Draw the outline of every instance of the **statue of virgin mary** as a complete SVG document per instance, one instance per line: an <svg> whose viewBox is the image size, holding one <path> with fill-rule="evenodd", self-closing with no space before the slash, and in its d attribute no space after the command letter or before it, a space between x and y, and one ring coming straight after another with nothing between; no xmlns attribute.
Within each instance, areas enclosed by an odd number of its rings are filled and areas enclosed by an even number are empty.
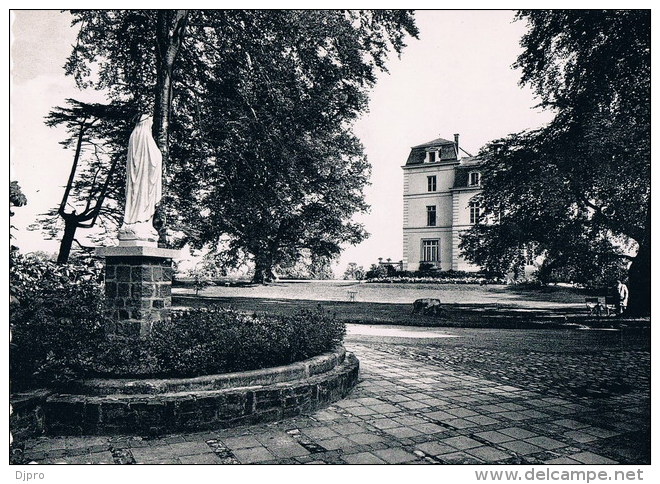
<svg viewBox="0 0 660 484"><path fill-rule="evenodd" d="M147 115L141 115L129 139L126 172L126 200L123 224L119 231L119 237L120 245L144 245L157 246L158 233L153 226L153 220L156 204L160 201L162 194L162 155L151 133L153 122L152 116Z"/></svg>

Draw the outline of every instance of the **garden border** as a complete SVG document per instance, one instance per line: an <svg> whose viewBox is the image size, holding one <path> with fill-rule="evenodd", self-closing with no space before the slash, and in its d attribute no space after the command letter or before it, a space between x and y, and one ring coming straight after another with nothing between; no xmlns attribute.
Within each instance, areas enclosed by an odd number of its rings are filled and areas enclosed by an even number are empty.
<svg viewBox="0 0 660 484"><path fill-rule="evenodd" d="M71 388L71 393L84 395L133 394L156 394L225 389L229 388L248 387L273 384L299 380L329 371L344 362L346 351L342 346L330 352L298 362L282 366L254 370L202 376L189 378L152 378L112 379L98 378L75 381Z"/></svg>
<svg viewBox="0 0 660 484"><path fill-rule="evenodd" d="M358 382L359 360L340 346L331 352L294 364L266 369L184 379L139 380L133 379L119 380L88 380L73 386L78 393L55 393L34 402L41 406L39 413L43 415L45 432L50 434L93 435L122 433L148 435L159 435L171 432L233 427L283 419L318 409L346 396ZM15 435L25 433L25 429L12 429ZM136 390L148 390L154 393L128 393Z"/></svg>

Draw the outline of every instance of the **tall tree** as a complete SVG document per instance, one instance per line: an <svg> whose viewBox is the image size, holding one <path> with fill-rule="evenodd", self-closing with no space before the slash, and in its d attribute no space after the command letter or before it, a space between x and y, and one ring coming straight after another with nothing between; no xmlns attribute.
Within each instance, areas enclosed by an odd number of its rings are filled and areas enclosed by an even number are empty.
<svg viewBox="0 0 660 484"><path fill-rule="evenodd" d="M14 212L12 209L15 207L19 207L23 206L27 204L27 199L23 193L17 181L11 181L10 184L9 199L10 203L9 214L10 218L14 216ZM14 238L11 230L15 228L14 226L10 224L10 235L10 239ZM13 251L16 247L12 245L9 250Z"/></svg>
<svg viewBox="0 0 660 484"><path fill-rule="evenodd" d="M10 181L10 190L9 195L10 207L9 214L11 218L15 214L12 210L13 207L19 207L23 206L27 203L27 199L23 193L17 181Z"/></svg>
<svg viewBox="0 0 660 484"><path fill-rule="evenodd" d="M215 244L224 237L231 256L248 253L256 263L255 280L264 280L277 262L299 255L304 248L321 257L337 254L340 242L356 243L366 235L362 228L348 221L354 212L366 209L361 191L368 179L368 166L361 146L352 133L352 123L367 106L367 91L375 82L377 70L384 70L388 51L402 52L405 34L418 35L409 11L211 11L188 11L73 11L74 24L80 24L80 35L67 65L67 72L75 76L79 85L107 89L111 102L123 102L149 109L156 107L155 137L168 157L166 163L168 188L161 204L167 215L171 235L179 235L178 243ZM93 82L90 65L95 65Z"/></svg>
<svg viewBox="0 0 660 484"><path fill-rule="evenodd" d="M602 265L613 259L630 257L625 249L630 242L638 248L629 269L630 314L649 314L650 307L650 12L640 10L596 11L539 10L519 12L518 19L527 21L528 31L520 41L524 50L515 64L522 72L521 84L532 86L544 106L557 114L547 127L492 142L480 153L485 161L482 201L487 219L499 221L490 226L478 225L465 237L463 245L467 255L474 260L495 257L498 251L530 244L545 252L549 262L559 267L579 258L597 260ZM497 245L492 242L496 233L510 234Z"/></svg>
<svg viewBox="0 0 660 484"><path fill-rule="evenodd" d="M124 187L122 182L124 170L125 148L125 139L130 131L133 108L118 102L111 105L79 102L68 98L67 106L55 108L46 118L46 125L51 126L64 126L69 135L61 144L66 148L74 148L73 161L64 194L59 206L42 215L38 220L40 228L45 230L50 238L58 237L62 221L64 225L64 233L61 239L58 259L58 263L67 263L78 228L92 228L100 218L102 227L98 234L102 238L104 234L114 231L120 222Z"/></svg>

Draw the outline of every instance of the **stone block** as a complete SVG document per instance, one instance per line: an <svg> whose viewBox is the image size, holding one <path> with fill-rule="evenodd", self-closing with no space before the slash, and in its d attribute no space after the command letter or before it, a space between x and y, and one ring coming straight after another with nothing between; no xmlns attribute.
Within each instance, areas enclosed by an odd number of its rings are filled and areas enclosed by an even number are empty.
<svg viewBox="0 0 660 484"><path fill-rule="evenodd" d="M106 266L105 273L106 280L110 279L114 279L116 276L116 266L107 264Z"/></svg>
<svg viewBox="0 0 660 484"><path fill-rule="evenodd" d="M143 266L131 266L131 281L135 283L136 282L141 282L142 280L142 273L144 269Z"/></svg>
<svg viewBox="0 0 660 484"><path fill-rule="evenodd" d="M172 279L174 272L173 268L171 267L171 263L167 264L169 265L168 267L164 267L162 271L163 279L163 281L170 282L172 281Z"/></svg>
<svg viewBox="0 0 660 484"><path fill-rule="evenodd" d="M289 418L297 416L301 414L302 412L302 408L297 406L295 407L286 407L282 409L282 417L285 418Z"/></svg>
<svg viewBox="0 0 660 484"><path fill-rule="evenodd" d="M87 403L85 406L85 419L81 423L81 428L83 429L83 433L88 435L91 434L95 434L99 433L98 424L101 418L101 406Z"/></svg>
<svg viewBox="0 0 660 484"><path fill-rule="evenodd" d="M132 283L128 286L130 287L130 292L129 297L132 299L137 299L139 300L141 298L142 286L140 283Z"/></svg>
<svg viewBox="0 0 660 484"><path fill-rule="evenodd" d="M121 282L117 284L117 297L124 298L129 297L130 293L130 284L126 282Z"/></svg>
<svg viewBox="0 0 660 484"><path fill-rule="evenodd" d="M153 275L153 281L155 282L162 281L163 279L163 270L161 266L154 266L152 267Z"/></svg>
<svg viewBox="0 0 660 484"><path fill-rule="evenodd" d="M145 298L150 298L154 296L155 294L155 285L147 282L143 282L140 286L140 297Z"/></svg>
<svg viewBox="0 0 660 484"><path fill-rule="evenodd" d="M101 423L108 422L112 422L112 426L123 431L129 431L135 427L137 423L137 414L129 407L128 403L120 402L103 402L99 409L100 411L99 419Z"/></svg>
<svg viewBox="0 0 660 484"><path fill-rule="evenodd" d="M131 267L126 265L120 265L116 267L116 278L118 282L123 282L127 283L131 281Z"/></svg>
<svg viewBox="0 0 660 484"><path fill-rule="evenodd" d="M114 282L110 282L106 281L105 286L105 292L106 298L111 299L113 299L117 297L117 284Z"/></svg>
<svg viewBox="0 0 660 484"><path fill-rule="evenodd" d="M141 280L147 282L152 282L153 280L153 274L152 267L147 265L145 265L141 267Z"/></svg>
<svg viewBox="0 0 660 484"><path fill-rule="evenodd" d="M281 408L272 408L270 409L256 412L250 416L249 422L254 424L263 422L276 421L281 419L282 413Z"/></svg>

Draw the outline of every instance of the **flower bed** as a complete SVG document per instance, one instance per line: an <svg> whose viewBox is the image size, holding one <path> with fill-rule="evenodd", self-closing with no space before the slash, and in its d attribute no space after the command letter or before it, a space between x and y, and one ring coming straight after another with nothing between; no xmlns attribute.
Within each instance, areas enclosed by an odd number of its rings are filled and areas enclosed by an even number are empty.
<svg viewBox="0 0 660 484"><path fill-rule="evenodd" d="M477 284L481 285L490 284L501 284L501 281L478 276L443 277L423 276L391 276L365 280L368 283L421 283L444 284Z"/></svg>
<svg viewBox="0 0 660 484"><path fill-rule="evenodd" d="M302 310L290 315L279 316L247 314L224 308L196 309L172 312L171 320L154 325L150 338L138 340L106 335L104 328L114 322L105 316L102 287L93 270L71 266L59 266L51 262L18 256L12 260L11 293L17 295L10 314L12 337L10 355L10 375L13 392L45 387L64 387L72 380L97 376L110 377L187 377L263 368L293 363L324 353L342 343L346 325L322 309Z"/></svg>

